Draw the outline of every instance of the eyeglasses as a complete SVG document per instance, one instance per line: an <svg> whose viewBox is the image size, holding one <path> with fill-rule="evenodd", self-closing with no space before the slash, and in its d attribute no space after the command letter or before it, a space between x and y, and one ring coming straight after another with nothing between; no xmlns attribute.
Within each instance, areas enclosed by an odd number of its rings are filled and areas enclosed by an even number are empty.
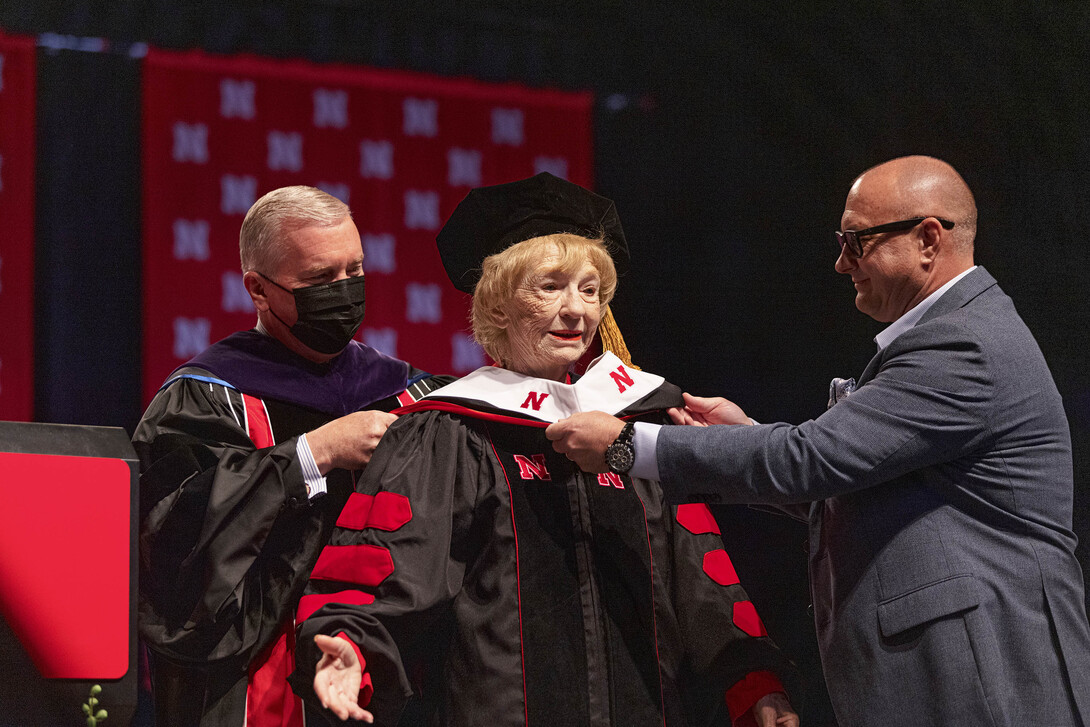
<svg viewBox="0 0 1090 727"><path fill-rule="evenodd" d="M842 250L846 246L855 258L863 257L862 238L883 233L907 230L918 225L930 217L917 217L909 219L892 222L856 231L838 231L834 233ZM955 222L935 217L944 229L950 230L955 226Z"/></svg>

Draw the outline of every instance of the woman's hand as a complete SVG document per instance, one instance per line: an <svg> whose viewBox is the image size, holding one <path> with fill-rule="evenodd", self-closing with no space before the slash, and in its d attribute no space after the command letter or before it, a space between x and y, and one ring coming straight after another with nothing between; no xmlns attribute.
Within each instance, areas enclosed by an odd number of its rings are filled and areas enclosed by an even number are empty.
<svg viewBox="0 0 1090 727"><path fill-rule="evenodd" d="M362 667L351 644L345 638L315 635L315 643L322 650L323 655L317 666L314 681L314 690L322 705L331 711L343 721L350 718L372 723L373 715L359 706L358 699L363 673Z"/></svg>
<svg viewBox="0 0 1090 727"><path fill-rule="evenodd" d="M752 710L755 723L760 727L799 727L801 721L791 706L786 695L781 692L773 692L762 697L754 706Z"/></svg>

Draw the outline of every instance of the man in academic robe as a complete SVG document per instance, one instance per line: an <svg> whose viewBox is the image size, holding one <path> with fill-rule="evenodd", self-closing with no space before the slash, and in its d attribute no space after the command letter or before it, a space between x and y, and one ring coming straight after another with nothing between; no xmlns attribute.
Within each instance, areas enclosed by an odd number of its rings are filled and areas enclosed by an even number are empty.
<svg viewBox="0 0 1090 727"><path fill-rule="evenodd" d="M311 570L353 485L352 472L363 469L394 415L388 412L432 387L429 375L353 340L364 316L363 254L360 237L346 204L311 187L288 187L269 192L252 206L241 227L240 249L244 283L258 313L257 327L224 338L174 372L155 395L136 430L132 441L141 460L139 627L149 649L157 721L165 725L303 725L301 707L284 680L290 671L295 607Z"/></svg>

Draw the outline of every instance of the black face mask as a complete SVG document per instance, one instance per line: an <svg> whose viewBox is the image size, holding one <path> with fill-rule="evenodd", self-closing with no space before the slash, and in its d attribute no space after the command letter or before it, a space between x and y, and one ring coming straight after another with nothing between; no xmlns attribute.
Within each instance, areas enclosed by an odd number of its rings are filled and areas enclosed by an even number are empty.
<svg viewBox="0 0 1090 727"><path fill-rule="evenodd" d="M361 326L365 313L365 280L363 276L352 277L328 283L293 289L286 288L263 274L257 273L268 281L293 295L298 316L296 323L290 327L290 332L302 343L313 350L323 354L337 354L347 346ZM270 306L270 311L282 324L287 325Z"/></svg>

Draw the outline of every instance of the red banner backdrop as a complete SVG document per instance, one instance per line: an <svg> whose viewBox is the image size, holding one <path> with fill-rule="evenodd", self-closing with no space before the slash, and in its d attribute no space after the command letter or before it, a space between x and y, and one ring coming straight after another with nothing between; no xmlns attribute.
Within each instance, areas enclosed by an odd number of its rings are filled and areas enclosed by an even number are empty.
<svg viewBox="0 0 1090 727"><path fill-rule="evenodd" d="M349 204L362 238L367 278L367 317L358 338L378 349L436 373L464 373L486 362L467 330L468 297L454 290L445 276L435 248L434 234L471 187L506 182L545 170L589 187L592 171L590 95L313 63L151 50L146 58L143 77L144 331L144 392L148 400L170 371L217 339L254 325L256 317L240 278L237 235L245 212L265 191L290 184L318 186Z"/></svg>
<svg viewBox="0 0 1090 727"><path fill-rule="evenodd" d="M33 418L33 405L34 219L35 109L35 43L33 39L6 35L0 32L0 319L3 329L0 339L0 420L29 421Z"/></svg>

